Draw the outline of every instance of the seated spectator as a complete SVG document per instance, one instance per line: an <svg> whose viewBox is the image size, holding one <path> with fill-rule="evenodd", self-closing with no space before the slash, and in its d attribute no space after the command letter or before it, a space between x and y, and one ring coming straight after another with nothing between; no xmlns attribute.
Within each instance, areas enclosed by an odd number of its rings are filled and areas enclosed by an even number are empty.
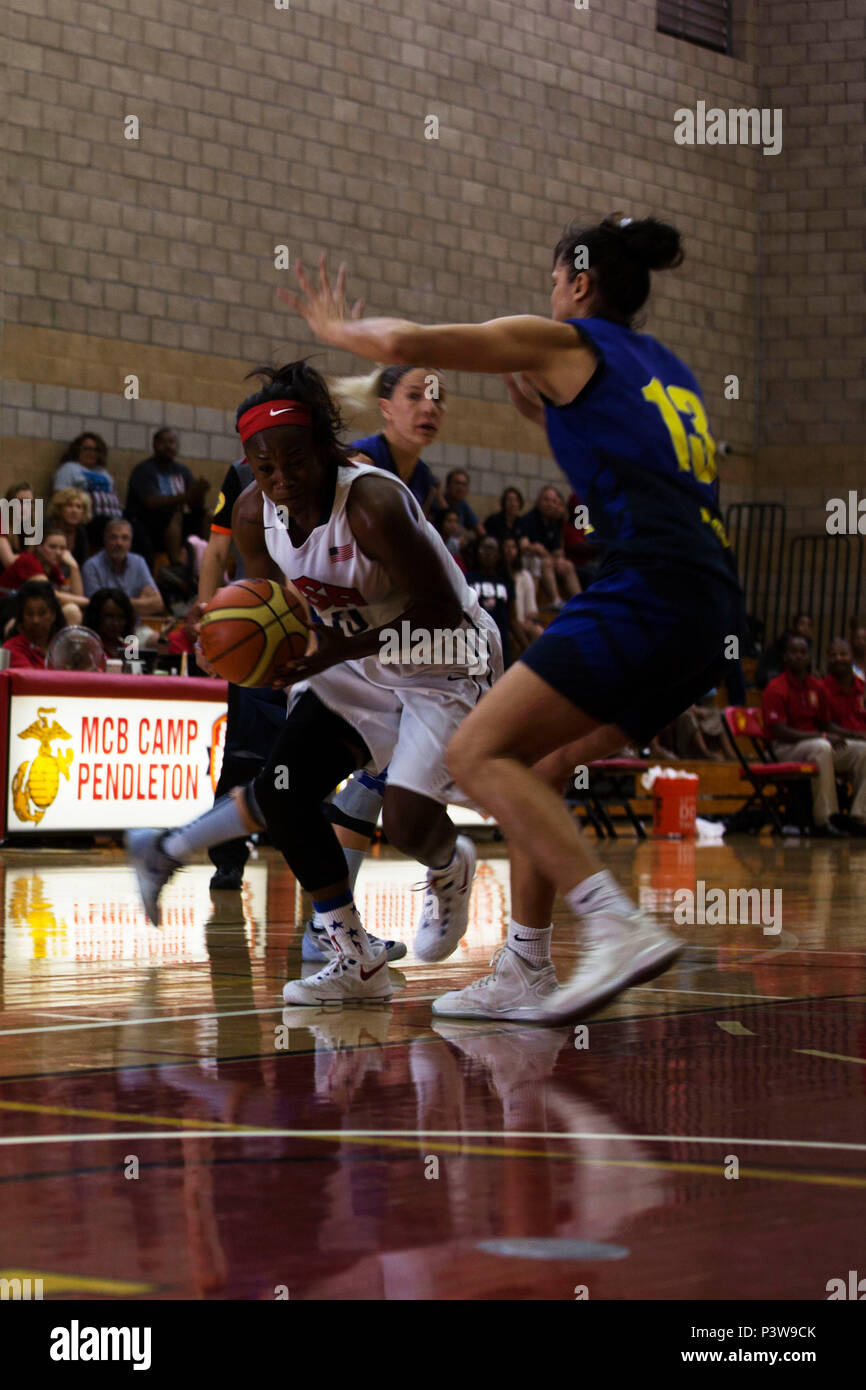
<svg viewBox="0 0 866 1390"><path fill-rule="evenodd" d="M12 509L6 508L4 517L0 519L0 571L8 568L13 562L16 556L23 551L28 531L31 535L36 529L37 518L35 494L31 485L23 481L14 484L5 492L6 503L20 502L22 507L21 516L22 525L16 528L11 524ZM5 525L7 519L10 524Z"/></svg>
<svg viewBox="0 0 866 1390"><path fill-rule="evenodd" d="M153 455L135 466L130 477L127 496L126 515L133 525L137 550L149 565L153 565L158 554L165 551L171 565L183 564L184 539L191 533L200 533L205 519L204 499L211 484L203 476L195 480L187 467L177 462L179 443L177 432L164 427L153 435Z"/></svg>
<svg viewBox="0 0 866 1390"><path fill-rule="evenodd" d="M727 759L736 759L736 749L732 746L721 711L715 704L715 690L711 690L677 718L673 727L674 733L673 742L679 757L688 760L700 760L723 761Z"/></svg>
<svg viewBox="0 0 866 1390"><path fill-rule="evenodd" d="M458 565L465 574L466 566L463 550L463 536L464 532L457 512L450 508L437 512L434 525Z"/></svg>
<svg viewBox="0 0 866 1390"><path fill-rule="evenodd" d="M92 518L90 498L88 492L72 487L57 490L52 497L48 521L58 526L66 536L67 552L81 569L90 554L87 527Z"/></svg>
<svg viewBox="0 0 866 1390"><path fill-rule="evenodd" d="M776 758L781 761L814 762L819 773L812 783L814 834L826 837L844 836L847 832L834 821L839 812L835 776L837 771L849 774L855 790L848 828L857 835L866 835L866 742L850 741L833 730L830 700L823 684L809 673L811 659L807 638L792 632L787 639L784 651L785 671L768 684L763 696L764 725Z"/></svg>
<svg viewBox="0 0 866 1390"><path fill-rule="evenodd" d="M348 398L366 405L377 404L384 421L384 430L375 435L353 441L350 448L367 456L373 463L399 477L414 495L425 515L429 517L434 506L443 504L439 482L421 455L421 449L431 446L440 432L445 404L445 388L438 376L438 399L428 397L425 383L428 374L424 368L403 365L387 367L370 379L357 383L366 390ZM352 380L343 383L343 392L336 393L345 397Z"/></svg>
<svg viewBox="0 0 866 1390"><path fill-rule="evenodd" d="M866 678L866 626L861 619L855 617L850 620L849 627L849 641L852 657L852 667L854 674L862 679Z"/></svg>
<svg viewBox="0 0 866 1390"><path fill-rule="evenodd" d="M864 705L865 680L854 672L850 645L844 638L835 638L829 643L827 665L828 675L822 680L830 703L831 731L840 734L848 741L866 739L866 709Z"/></svg>
<svg viewBox="0 0 866 1390"><path fill-rule="evenodd" d="M87 624L99 637L108 658L125 660L127 656L125 640L135 633L137 622L135 611L128 595L119 587L97 589L91 596L87 614Z"/></svg>
<svg viewBox="0 0 866 1390"><path fill-rule="evenodd" d="M502 543L502 551L506 569L514 585L515 599L515 619L512 631L515 654L520 654L545 630L537 610L536 586L524 563L517 539L507 536Z"/></svg>
<svg viewBox="0 0 866 1390"><path fill-rule="evenodd" d="M485 530L475 512L466 500L469 490L469 475L464 469L455 469L448 473L442 494L443 504L438 510L450 509L456 512L465 531L472 533L479 538L485 536Z"/></svg>
<svg viewBox="0 0 866 1390"><path fill-rule="evenodd" d="M74 438L64 451L64 459L54 477L53 488L55 493L70 487L86 491L91 502L91 519L87 524L90 552L97 551L102 544L102 534L107 520L120 517L124 509L116 492L114 480L107 467L108 449L104 439L92 432L88 432Z"/></svg>
<svg viewBox="0 0 866 1390"><path fill-rule="evenodd" d="M477 568L467 569L466 582L477 592L480 605L493 616L499 630L502 642L504 665L509 667L511 660L510 630L516 621L514 606L514 585L504 568L499 543L492 537L486 537L479 542L477 550Z"/></svg>
<svg viewBox="0 0 866 1390"><path fill-rule="evenodd" d="M524 520L521 516L524 505L523 495L516 487L510 486L503 490L500 499L500 510L488 516L484 523L485 534L495 537L501 546L507 537L519 543L523 540L525 533Z"/></svg>
<svg viewBox="0 0 866 1390"><path fill-rule="evenodd" d="M580 592L580 586L573 563L564 556L564 540L565 504L557 489L547 485L539 491L535 507L522 520L525 536L529 544L528 553L531 558L530 571L537 578L547 605L557 607L561 606L563 600Z"/></svg>
<svg viewBox="0 0 866 1390"><path fill-rule="evenodd" d="M22 552L0 575L0 591L15 592L29 579L49 580L63 609L67 624L76 625L82 622L82 611L88 603L83 591L81 572L71 555L67 553L65 532L55 524L48 524L41 543Z"/></svg>
<svg viewBox="0 0 866 1390"><path fill-rule="evenodd" d="M132 552L132 526L123 518L106 523L104 537L104 548L85 562L83 573L84 590L89 596L104 588L120 588L130 599L135 613L140 617L158 614L163 611L163 600L143 556Z"/></svg>
<svg viewBox="0 0 866 1390"><path fill-rule="evenodd" d="M760 656L755 674L755 685L762 690L785 669L784 653L789 635L796 634L804 638L810 651L810 671L811 669L811 649L813 633L813 619L808 613L798 613L793 616L787 630L778 636L775 640Z"/></svg>
<svg viewBox="0 0 866 1390"><path fill-rule="evenodd" d="M15 596L16 606L12 636L2 644L10 653L10 668L44 669L47 650L54 635L67 625L61 606L50 584L45 579L24 581Z"/></svg>

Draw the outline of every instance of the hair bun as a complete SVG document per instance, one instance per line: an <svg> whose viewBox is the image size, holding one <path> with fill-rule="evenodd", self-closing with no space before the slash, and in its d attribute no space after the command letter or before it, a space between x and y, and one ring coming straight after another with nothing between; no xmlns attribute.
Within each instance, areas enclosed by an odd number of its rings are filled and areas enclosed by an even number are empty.
<svg viewBox="0 0 866 1390"><path fill-rule="evenodd" d="M613 232L625 250L649 270L674 268L683 262L683 254L680 233L671 225L652 218L633 220L618 217L607 219L606 226Z"/></svg>

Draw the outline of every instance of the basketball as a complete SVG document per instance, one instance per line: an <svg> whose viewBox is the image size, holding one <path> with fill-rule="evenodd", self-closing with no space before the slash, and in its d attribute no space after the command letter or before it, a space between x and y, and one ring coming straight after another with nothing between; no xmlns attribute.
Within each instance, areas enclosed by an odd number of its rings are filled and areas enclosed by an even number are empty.
<svg viewBox="0 0 866 1390"><path fill-rule="evenodd" d="M275 667L304 656L308 646L310 624L303 600L295 593L269 580L245 579L223 588L216 593L203 614L200 624L199 641L203 654L217 675L234 684L247 687L266 686L271 683Z"/></svg>

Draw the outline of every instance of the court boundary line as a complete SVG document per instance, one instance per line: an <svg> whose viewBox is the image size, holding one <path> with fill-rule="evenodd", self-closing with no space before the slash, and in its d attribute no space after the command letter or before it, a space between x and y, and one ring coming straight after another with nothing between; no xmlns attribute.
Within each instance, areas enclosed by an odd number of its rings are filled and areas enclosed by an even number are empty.
<svg viewBox="0 0 866 1390"><path fill-rule="evenodd" d="M78 1134L0 1136L0 1146L9 1147L59 1143L73 1143L204 1138L226 1138L236 1140L259 1138L276 1138L338 1143L342 1141L398 1141L486 1139L498 1142L516 1140L597 1142L602 1143L654 1143L813 1149L838 1152L866 1152L866 1144L838 1141L743 1137L634 1134L616 1133L489 1130L304 1130L237 1127L231 1128L154 1131L121 1131Z"/></svg>

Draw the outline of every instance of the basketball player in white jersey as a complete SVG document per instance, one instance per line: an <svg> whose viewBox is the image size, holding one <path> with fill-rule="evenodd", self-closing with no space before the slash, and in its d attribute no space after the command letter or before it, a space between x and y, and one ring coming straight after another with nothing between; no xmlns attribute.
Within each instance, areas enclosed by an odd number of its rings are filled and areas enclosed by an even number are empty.
<svg viewBox="0 0 866 1390"><path fill-rule="evenodd" d="M322 799L357 768L389 769L383 804L383 826L391 845L428 867L426 898L414 950L425 960L442 960L452 953L466 928L475 857L471 841L458 835L445 810L449 802L462 800L445 767L444 754L449 738L503 669L498 631L403 481L373 466L352 461L338 442L339 414L320 375L303 361L257 373L270 383L238 408L238 430L261 494L266 552L306 599L314 618L315 650L283 669L283 684L292 687L292 709L263 772L191 824L171 832L130 831L126 839L150 920L158 921L158 895L173 871L210 845L267 827L327 928L336 958L314 975L285 985L285 1003L314 1005L388 1000L392 993L384 950L369 941L356 911L342 850L321 808Z"/></svg>

